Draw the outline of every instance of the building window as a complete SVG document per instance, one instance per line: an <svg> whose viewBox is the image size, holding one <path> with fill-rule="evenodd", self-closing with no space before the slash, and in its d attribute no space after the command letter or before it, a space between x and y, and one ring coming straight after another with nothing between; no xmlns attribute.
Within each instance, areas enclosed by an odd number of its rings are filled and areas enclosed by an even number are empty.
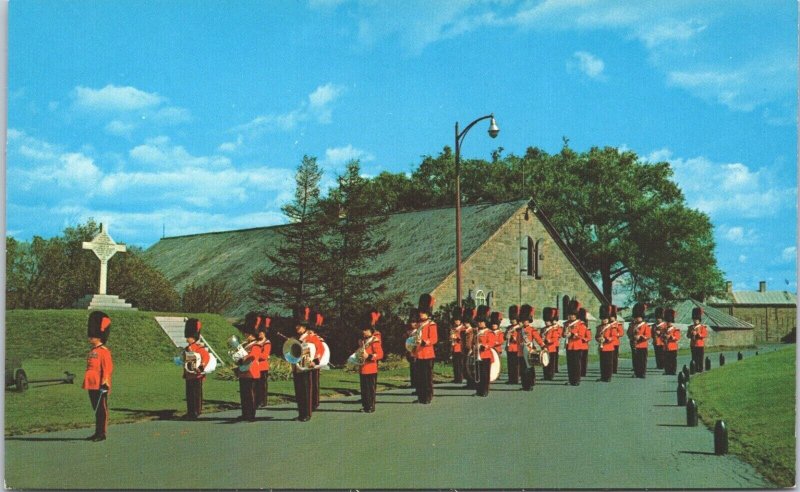
<svg viewBox="0 0 800 492"><path fill-rule="evenodd" d="M476 306L481 306L486 305L486 294L481 290L477 290L475 297Z"/></svg>
<svg viewBox="0 0 800 492"><path fill-rule="evenodd" d="M529 249L528 247L530 238L525 236L521 237L520 246L519 260L520 266L520 275L522 276L529 275L529 255L528 253Z"/></svg>
<svg viewBox="0 0 800 492"><path fill-rule="evenodd" d="M562 299L562 306L561 319L565 319L567 318L567 314L570 301L570 297L566 295L564 295Z"/></svg>
<svg viewBox="0 0 800 492"><path fill-rule="evenodd" d="M533 269L533 276L537 279L542 279L542 260L544 259L543 246L544 248L543 239L538 239L535 244L533 250L534 250L533 259L534 268Z"/></svg>
<svg viewBox="0 0 800 492"><path fill-rule="evenodd" d="M531 237L527 237L527 276L534 276L535 274L536 255L535 246Z"/></svg>

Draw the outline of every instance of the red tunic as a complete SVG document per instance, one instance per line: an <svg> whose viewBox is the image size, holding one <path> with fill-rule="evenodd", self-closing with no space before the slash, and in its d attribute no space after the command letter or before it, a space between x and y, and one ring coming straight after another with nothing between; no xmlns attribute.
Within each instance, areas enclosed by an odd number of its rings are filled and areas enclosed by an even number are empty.
<svg viewBox="0 0 800 492"><path fill-rule="evenodd" d="M678 351L678 342L681 337L681 333L679 329L673 326L668 324L663 334L666 345L666 351Z"/></svg>
<svg viewBox="0 0 800 492"><path fill-rule="evenodd" d="M494 342L492 347L498 354L498 355L502 354L503 350L503 345L505 341L505 336L503 332L499 330L491 330L494 338Z"/></svg>
<svg viewBox="0 0 800 492"><path fill-rule="evenodd" d="M492 358L491 349L494 343L494 335L490 329L486 328L482 329L478 332L478 341L480 345L480 360L491 360Z"/></svg>
<svg viewBox="0 0 800 492"><path fill-rule="evenodd" d="M186 352L195 352L200 354L202 367L205 367L208 363L210 358L209 353L203 345L202 347L199 343L195 342L186 347ZM205 380L205 375L201 373L190 373L184 369L183 378L186 379L198 379Z"/></svg>
<svg viewBox="0 0 800 492"><path fill-rule="evenodd" d="M559 348L560 340L563 334L563 328L559 325L552 325L545 328L543 334L543 340L548 352L553 353L557 352Z"/></svg>
<svg viewBox="0 0 800 492"><path fill-rule="evenodd" d="M325 351L323 343L322 345L322 340L314 331L309 331L304 334L306 337L301 337L301 341L313 344L315 348L315 354L314 358L317 360L321 360Z"/></svg>
<svg viewBox="0 0 800 492"><path fill-rule="evenodd" d="M463 351L462 336L463 331L467 328L462 324L461 324L451 330L451 345L452 353L460 353Z"/></svg>
<svg viewBox="0 0 800 492"><path fill-rule="evenodd" d="M535 344L538 344L540 348L545 345L543 340L538 331L533 327L529 325L524 327L524 324L521 328L524 332L524 338L530 343L535 342L533 349L537 349L536 348ZM519 357L523 357L523 343L522 333L520 333L520 342L517 353Z"/></svg>
<svg viewBox="0 0 800 492"><path fill-rule="evenodd" d="M644 349L648 348L648 343L652 333L651 328L646 322L642 321L643 322L638 323L633 326L633 339L635 344L635 348L640 349Z"/></svg>
<svg viewBox="0 0 800 492"><path fill-rule="evenodd" d="M438 328L436 323L428 319L422 326L421 340L425 343L419 346L416 351L416 358L420 360L435 359L434 345L438 342Z"/></svg>
<svg viewBox="0 0 800 492"><path fill-rule="evenodd" d="M520 325L516 324L510 326L507 330L505 335L505 339L508 340L507 352L510 354L514 354L518 352L518 331L515 329Z"/></svg>
<svg viewBox="0 0 800 492"><path fill-rule="evenodd" d="M271 341L267 340L260 344L261 350L258 361L259 365L259 370L262 372L269 371L270 367L269 359L271 351Z"/></svg>
<svg viewBox="0 0 800 492"><path fill-rule="evenodd" d="M693 325L689 326L688 333L690 339L690 343L691 347L704 347L705 339L708 335L708 329L706 325L701 324L697 325Z"/></svg>
<svg viewBox="0 0 800 492"><path fill-rule="evenodd" d="M613 342L614 347L619 347L620 343L620 339L625 335L624 323L617 321L611 322L615 327L616 331L616 335Z"/></svg>
<svg viewBox="0 0 800 492"><path fill-rule="evenodd" d="M248 370L243 372L239 371L238 373L240 378L247 379L259 379L261 371L259 367L258 361L261 351L261 347L256 343L251 343L247 349L248 355L238 364L245 365L250 364Z"/></svg>
<svg viewBox="0 0 800 492"><path fill-rule="evenodd" d="M113 363L110 350L106 346L102 344L91 349L87 357L87 366L82 387L83 389L92 390L99 390L104 383L108 388L110 393L111 383L111 378L113 370Z"/></svg>
<svg viewBox="0 0 800 492"><path fill-rule="evenodd" d="M667 324L666 322L661 322L654 326L652 330L652 336L654 343L654 347L663 346L663 337L662 337L664 329L666 328Z"/></svg>
<svg viewBox="0 0 800 492"><path fill-rule="evenodd" d="M614 351L614 341L617 331L615 325L610 323L604 325L602 324L597 327L597 333L596 338L598 341L600 351L605 352L609 352Z"/></svg>
<svg viewBox="0 0 800 492"><path fill-rule="evenodd" d="M588 347L585 341L587 334L591 338L591 334L582 321L578 320L566 323L565 328L567 335L567 350L581 350Z"/></svg>
<svg viewBox="0 0 800 492"><path fill-rule="evenodd" d="M365 363L360 368L360 374L366 375L369 374L376 374L378 371L378 365L377 361L382 359L384 354L383 353L381 340L377 337L373 337L373 341L369 343L366 349L367 358ZM363 339L359 341L359 348L367 341Z"/></svg>

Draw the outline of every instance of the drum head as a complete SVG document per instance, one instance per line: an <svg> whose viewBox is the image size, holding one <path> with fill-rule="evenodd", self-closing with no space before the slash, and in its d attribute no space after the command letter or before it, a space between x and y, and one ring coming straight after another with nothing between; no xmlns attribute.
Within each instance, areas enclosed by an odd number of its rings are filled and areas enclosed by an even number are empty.
<svg viewBox="0 0 800 492"><path fill-rule="evenodd" d="M550 361L550 357L548 352L543 350L541 353L541 362L542 366L548 366Z"/></svg>
<svg viewBox="0 0 800 492"><path fill-rule="evenodd" d="M216 356L215 358L213 354L209 354L209 359L208 363L205 367L203 372L204 374L208 374L214 371L217 365L217 361Z"/></svg>
<svg viewBox="0 0 800 492"><path fill-rule="evenodd" d="M501 361L499 356L495 350L491 349L492 356L492 360L490 368L490 381L492 382L496 380L499 376L501 371Z"/></svg>
<svg viewBox="0 0 800 492"><path fill-rule="evenodd" d="M416 346L416 340L414 336L411 336L407 338L405 343L406 349L409 353L413 353Z"/></svg>
<svg viewBox="0 0 800 492"><path fill-rule="evenodd" d="M330 358L330 350L326 342L322 342L322 344L324 348L324 352L320 360L320 366L326 366L329 364Z"/></svg>

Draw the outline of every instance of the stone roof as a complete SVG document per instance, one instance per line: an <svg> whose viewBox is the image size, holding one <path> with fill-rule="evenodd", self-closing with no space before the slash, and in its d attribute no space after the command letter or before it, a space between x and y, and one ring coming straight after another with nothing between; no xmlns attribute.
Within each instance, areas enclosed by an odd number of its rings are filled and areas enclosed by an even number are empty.
<svg viewBox="0 0 800 492"><path fill-rule="evenodd" d="M693 299L686 299L674 303L671 307L676 310L675 324L681 324L688 325L693 323L692 316L692 310L696 307L702 308L704 312L702 322L714 330L749 329L754 329L753 325L713 307ZM649 322L655 322L654 311L657 306L652 306L646 312L645 318ZM631 320L631 317L626 317L627 322Z"/></svg>
<svg viewBox="0 0 800 492"><path fill-rule="evenodd" d="M188 235L163 238L144 253L146 260L165 275L180 292L191 282L202 283L212 279L225 281L239 302L231 308L230 314L240 315L256 306L248 297L252 285L251 274L270 265L265 253L275 248L281 237L278 230L292 225L276 226ZM454 222L454 207L389 214L377 233L386 237L390 244L390 249L376 260L376 269L390 264L396 266L396 272L388 284L389 294L402 293L409 302L416 303L419 294L432 291L455 269ZM519 210L528 204L530 200L518 200L501 203L462 206L462 261L466 261L496 230ZM591 280L583 269L579 268L585 278Z"/></svg>
<svg viewBox="0 0 800 492"><path fill-rule="evenodd" d="M797 302L797 294L786 291L734 291L729 293L724 297L713 297L709 299L709 304L720 305L787 305L796 306Z"/></svg>

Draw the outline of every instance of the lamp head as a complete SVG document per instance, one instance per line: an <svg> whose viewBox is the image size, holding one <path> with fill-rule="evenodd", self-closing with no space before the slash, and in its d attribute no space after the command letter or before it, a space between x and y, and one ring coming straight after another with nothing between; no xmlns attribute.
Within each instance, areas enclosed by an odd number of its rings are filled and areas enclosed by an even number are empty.
<svg viewBox="0 0 800 492"><path fill-rule="evenodd" d="M488 130L488 133L491 138L495 138L499 133L500 130L496 123L495 119L492 115L490 122L490 126Z"/></svg>

